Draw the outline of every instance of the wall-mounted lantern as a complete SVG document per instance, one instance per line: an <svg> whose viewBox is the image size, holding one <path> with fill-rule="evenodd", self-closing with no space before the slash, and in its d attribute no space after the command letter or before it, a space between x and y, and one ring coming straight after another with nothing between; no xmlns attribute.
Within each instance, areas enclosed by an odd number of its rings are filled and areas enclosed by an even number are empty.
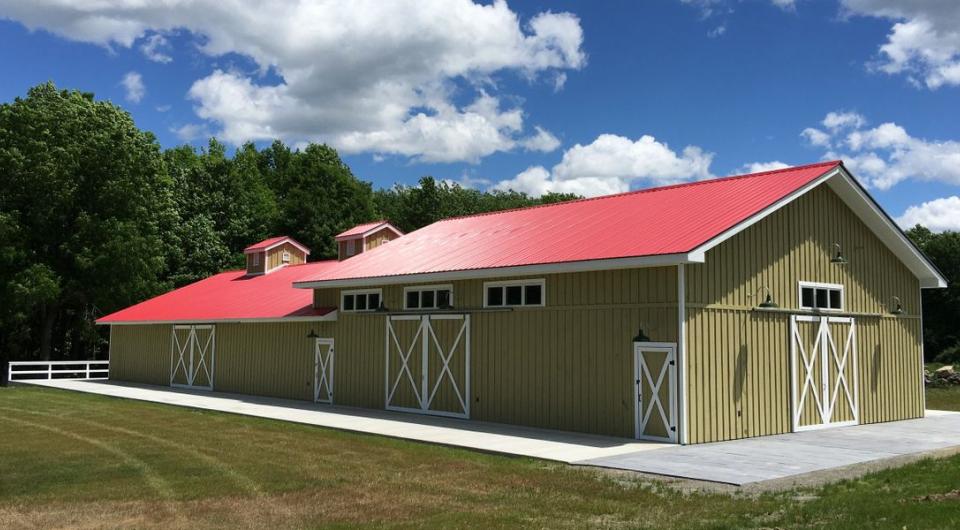
<svg viewBox="0 0 960 530"><path fill-rule="evenodd" d="M376 312L384 313L389 311L388 307L386 306L385 305L383 301L381 301L379 306L377 307Z"/></svg>
<svg viewBox="0 0 960 530"><path fill-rule="evenodd" d="M841 251L841 247L839 243L834 243L834 247L836 248L836 252L834 256L830 260L831 263L838 264L846 264L848 261L843 255Z"/></svg>
<svg viewBox="0 0 960 530"><path fill-rule="evenodd" d="M307 338L312 340L321 337L314 331L316 330L311 329L309 333L306 336Z"/></svg>

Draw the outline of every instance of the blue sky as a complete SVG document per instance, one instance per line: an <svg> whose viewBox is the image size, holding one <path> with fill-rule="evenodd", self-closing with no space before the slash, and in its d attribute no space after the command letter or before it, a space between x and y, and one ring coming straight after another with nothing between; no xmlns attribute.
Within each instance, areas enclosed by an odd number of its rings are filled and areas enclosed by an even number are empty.
<svg viewBox="0 0 960 530"><path fill-rule="evenodd" d="M262 145L276 136L293 145L320 140L336 146L357 175L379 186L414 182L424 174L481 188L512 188L533 193L568 191L591 195L841 157L889 212L906 224L923 222L938 230L960 228L960 3L918 0L905 7L893 0L680 0L476 3L465 0L327 3L304 3L185 0L176 8L144 8L106 0L93 7L64 6L52 0L0 1L0 59L6 70L0 81L0 100L10 101L41 81L88 91L128 109L140 127L155 132L162 145L203 144L211 134L233 145L250 139Z"/></svg>

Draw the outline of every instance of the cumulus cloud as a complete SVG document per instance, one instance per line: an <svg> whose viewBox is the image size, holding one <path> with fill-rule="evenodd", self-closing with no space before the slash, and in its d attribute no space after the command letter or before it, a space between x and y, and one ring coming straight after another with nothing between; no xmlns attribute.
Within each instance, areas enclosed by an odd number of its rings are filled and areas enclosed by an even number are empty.
<svg viewBox="0 0 960 530"><path fill-rule="evenodd" d="M141 51L145 57L152 61L162 63L168 63L173 61L172 57L163 50L169 47L169 43L163 35L159 34L153 34L146 37L140 47Z"/></svg>
<svg viewBox="0 0 960 530"><path fill-rule="evenodd" d="M813 145L827 148L824 159L843 159L849 168L869 186L883 190L888 189L905 180L935 181L960 186L960 142L949 140L928 140L910 135L904 127L892 122L883 123L873 128L864 127L865 119L847 121L845 125L824 131L809 128L800 133Z"/></svg>
<svg viewBox="0 0 960 530"><path fill-rule="evenodd" d="M841 111L839 112L829 112L821 122L824 127L833 131L845 128L858 128L866 125L866 119L857 112Z"/></svg>
<svg viewBox="0 0 960 530"><path fill-rule="evenodd" d="M560 145L560 140L553 134L539 126L535 126L535 134L526 139L522 143L523 147L529 151L550 152L556 150Z"/></svg>
<svg viewBox="0 0 960 530"><path fill-rule="evenodd" d="M146 88L141 76L138 72L132 71L124 75L120 83L123 87L125 91L125 98L132 103L140 103L146 92Z"/></svg>
<svg viewBox="0 0 960 530"><path fill-rule="evenodd" d="M779 161L771 161L767 162L755 162L746 164L740 167L737 173L756 173L776 170L790 167L790 165Z"/></svg>
<svg viewBox="0 0 960 530"><path fill-rule="evenodd" d="M499 182L491 189L520 191L536 196L549 192L565 192L588 196L596 196L628 191L634 183L656 186L712 177L710 170L713 155L696 146L688 146L678 153L652 136L645 135L636 140L612 134L603 134L587 145L577 144L565 151L560 161L550 170L540 166L529 167L512 179Z"/></svg>
<svg viewBox="0 0 960 530"><path fill-rule="evenodd" d="M510 71L535 83L538 79L560 89L567 71L584 67L583 34L579 19L569 12L542 12L523 22L504 0L482 5L468 0L358 0L346 3L320 2L182 0L173 4L103 0L94 3L0 0L0 16L71 39L111 47L141 45L141 52L163 62L169 42L162 36L174 31L195 39L199 51L214 58L234 53L250 58L260 71L249 73L219 69L194 82L188 93L198 116L214 127L217 135L232 143L280 138L289 142L324 141L347 151L403 155L431 161L475 161L492 153L530 145L548 146L538 130L528 139L522 107L501 104L498 94L489 93L492 76Z"/></svg>
<svg viewBox="0 0 960 530"><path fill-rule="evenodd" d="M904 74L915 84L933 89L946 85L960 86L960 3L952 0L914 0L907 2L900 0L840 0L847 15L865 16L885 19L894 22L884 44L879 47L880 60L874 65L877 70L890 74Z"/></svg>
<svg viewBox="0 0 960 530"><path fill-rule="evenodd" d="M949 230L960 231L960 197L956 196L940 198L907 208L903 215L896 219L899 225L904 229L908 229L918 224L922 225L935 232L940 232Z"/></svg>

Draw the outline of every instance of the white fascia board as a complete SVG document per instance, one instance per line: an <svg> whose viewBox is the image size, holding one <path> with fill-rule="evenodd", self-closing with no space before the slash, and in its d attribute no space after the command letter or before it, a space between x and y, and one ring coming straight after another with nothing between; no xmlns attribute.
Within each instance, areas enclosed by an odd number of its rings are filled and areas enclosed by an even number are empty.
<svg viewBox="0 0 960 530"><path fill-rule="evenodd" d="M691 251L691 256L696 257L699 262L705 261L705 255L707 251L715 247L749 227L755 224L807 192L836 175L840 173L840 165L810 182L745 220L712 238Z"/></svg>
<svg viewBox="0 0 960 530"><path fill-rule="evenodd" d="M388 222L384 222L373 227L362 233L345 236L338 236L334 238L337 242L365 238L372 234L385 228L388 228L398 236L404 235L401 231Z"/></svg>
<svg viewBox="0 0 960 530"><path fill-rule="evenodd" d="M498 278L513 276L530 276L548 274L567 273L663 266L703 262L684 253L676 254L578 261L572 262L478 269L400 275L327 280L294 282L294 288L324 288L392 285L473 279Z"/></svg>
<svg viewBox="0 0 960 530"><path fill-rule="evenodd" d="M834 179L828 183L832 189L871 230L917 277L923 288L943 288L947 286L946 280L940 272L916 246L896 223L848 172L844 171L842 179Z"/></svg>
<svg viewBox="0 0 960 530"><path fill-rule="evenodd" d="M321 316L295 317L269 318L237 318L215 319L160 320L156 321L128 321L97 323L97 325L143 325L166 324L172 325L187 324L200 324L247 323L272 323L295 322L313 322L336 321L338 311L335 310Z"/></svg>
<svg viewBox="0 0 960 530"><path fill-rule="evenodd" d="M262 249L243 250L245 254L251 254L261 252L266 252L284 244L288 243L292 245L298 249L302 251L308 256L311 251L291 238L287 237L279 241Z"/></svg>
<svg viewBox="0 0 960 530"><path fill-rule="evenodd" d="M704 262L706 252L761 220L816 187L826 182L831 188L844 202L871 230L915 275L923 288L935 288L946 287L946 281L939 272L916 247L896 224L841 165L833 169L747 219L702 244L690 252L691 261Z"/></svg>

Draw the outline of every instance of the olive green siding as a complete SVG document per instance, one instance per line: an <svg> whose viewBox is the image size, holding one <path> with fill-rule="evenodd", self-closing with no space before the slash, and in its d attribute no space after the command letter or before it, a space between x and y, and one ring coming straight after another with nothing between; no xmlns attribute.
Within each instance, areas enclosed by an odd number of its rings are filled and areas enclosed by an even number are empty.
<svg viewBox="0 0 960 530"><path fill-rule="evenodd" d="M676 267L546 275L546 307L516 309L512 311L483 311L483 280L453 281L455 305L471 315L471 419L632 437L634 428L634 387L632 339L640 328L655 341L677 342ZM312 399L313 371L313 344L306 336L312 328L322 337L335 338L335 404L383 409L385 403L386 315L375 313L340 313L336 322L258 323L216 324L215 390L299 399ZM115 379L161 384L169 383L171 326L123 326L115 326L111 354ZM403 285L383 288L384 303L393 310L403 307ZM317 303L322 306L339 306L339 291L325 290L316 292Z"/></svg>
<svg viewBox="0 0 960 530"><path fill-rule="evenodd" d="M246 261L246 269L248 273L253 274L264 273L267 261L265 252L257 252L255 253L250 253L245 255ZM254 262L254 256L257 256L257 260L256 265Z"/></svg>
<svg viewBox="0 0 960 530"><path fill-rule="evenodd" d="M857 331L860 422L873 422L915 417L923 415L919 282L827 186L820 186L706 253L706 263L685 265L686 378L689 442L696 443L788 432L792 429L789 313L754 310L765 286L782 309L797 310L799 280L844 285L845 311L854 313ZM545 307L483 310L484 279L451 282L455 309L470 316L470 415L471 419L620 436L634 436L635 373L632 339L640 328L654 342L678 343L677 266L545 275ZM386 399L387 318L403 310L403 285L382 287L382 300L389 312L338 313L336 322L230 323L216 324L215 390L307 400L313 399L314 343L307 336L311 331L335 341L334 404L383 409ZM114 325L111 342L111 378L162 385L169 384L171 325ZM340 289L319 289L313 294L316 307L340 307ZM415 325L397 324L399 341L413 341ZM450 322L436 325L442 340L452 340L457 328ZM837 242L849 262L843 266L829 262ZM904 314L890 314L892 296L901 298ZM440 395L442 409L451 410L453 394ZM395 398L409 405L411 396L400 394ZM453 362L458 378L464 367Z"/></svg>
<svg viewBox="0 0 960 530"><path fill-rule="evenodd" d="M773 300L785 309L799 309L798 281L843 284L845 311L870 315L855 315L857 331L860 419L864 423L918 417L923 415L919 282L827 186L823 184L706 253L706 263L686 265L688 387L689 391L689 442L694 443L789 432L792 428L791 415L789 314L752 311L766 293L761 288L769 287ZM835 252L834 243L839 243L848 262L842 265L829 262ZM900 297L905 312L897 317L890 314L892 296Z"/></svg>

